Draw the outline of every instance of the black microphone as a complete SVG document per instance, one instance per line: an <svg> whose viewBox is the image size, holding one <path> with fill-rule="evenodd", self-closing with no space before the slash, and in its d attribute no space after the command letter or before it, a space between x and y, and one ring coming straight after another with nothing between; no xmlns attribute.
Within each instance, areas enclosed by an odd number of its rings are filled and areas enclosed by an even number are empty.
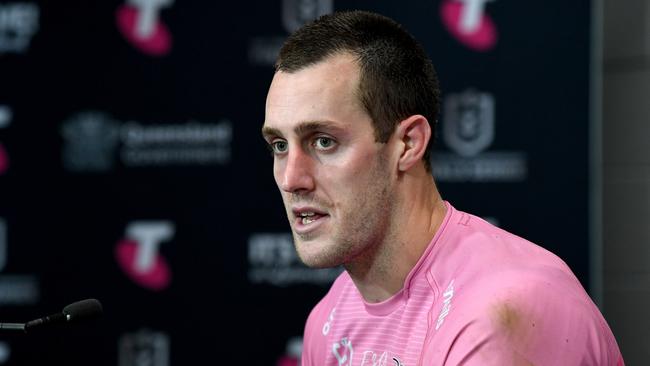
<svg viewBox="0 0 650 366"><path fill-rule="evenodd" d="M98 317L102 314L103 310L101 303L95 299L85 299L68 305L59 313L52 314L47 316L24 323L0 323L0 330L22 331L26 332L45 326L53 324L73 323Z"/></svg>

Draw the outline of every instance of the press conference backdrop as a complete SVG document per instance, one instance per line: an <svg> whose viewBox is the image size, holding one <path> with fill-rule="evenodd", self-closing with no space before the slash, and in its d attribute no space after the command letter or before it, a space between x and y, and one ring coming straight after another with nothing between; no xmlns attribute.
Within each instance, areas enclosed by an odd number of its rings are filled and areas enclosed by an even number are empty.
<svg viewBox="0 0 650 366"><path fill-rule="evenodd" d="M329 0L237 1L112 0L102 1L13 1L0 1L0 322L22 322L57 311L68 303L92 296L103 302L106 314L100 321L75 328L53 329L30 335L0 334L0 364L158 366L203 364L296 365L305 317L341 269L310 270L296 258L282 202L272 177L272 160L260 135L266 92L273 74L272 63L286 35L318 15L346 9L365 9L387 14L403 24L424 46L438 70L443 96L437 144L431 163L443 197L462 210L472 212L554 251L567 262L586 286L589 282L589 119L590 1L527 2L498 0L339 1Z"/></svg>

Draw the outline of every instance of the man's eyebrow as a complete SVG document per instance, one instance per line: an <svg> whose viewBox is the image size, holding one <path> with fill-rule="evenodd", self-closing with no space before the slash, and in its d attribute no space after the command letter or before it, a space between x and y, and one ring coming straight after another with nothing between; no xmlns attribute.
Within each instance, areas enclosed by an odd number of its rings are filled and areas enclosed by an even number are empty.
<svg viewBox="0 0 650 366"><path fill-rule="evenodd" d="M294 133L299 136L303 136L312 132L320 130L340 130L341 128L335 123L331 121L323 120L325 121L309 121L303 122L294 128ZM262 135L267 138L274 136L284 136L278 129L271 127L266 126L262 128Z"/></svg>
<svg viewBox="0 0 650 366"><path fill-rule="evenodd" d="M337 130L342 129L338 125L331 121L323 120L325 121L310 121L304 122L300 124L294 128L294 132L299 136L308 134L315 131L320 130L327 130L325 129L333 130Z"/></svg>
<svg viewBox="0 0 650 366"><path fill-rule="evenodd" d="M282 136L282 134L278 129L266 126L265 125L262 129L262 134L264 138L267 138L275 136Z"/></svg>

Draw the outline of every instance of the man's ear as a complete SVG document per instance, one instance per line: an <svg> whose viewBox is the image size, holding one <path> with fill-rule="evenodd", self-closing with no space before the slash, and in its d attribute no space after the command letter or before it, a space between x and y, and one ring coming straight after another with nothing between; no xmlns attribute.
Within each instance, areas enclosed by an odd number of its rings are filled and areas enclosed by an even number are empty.
<svg viewBox="0 0 650 366"><path fill-rule="evenodd" d="M426 118L421 115L413 115L401 121L397 127L396 134L397 138L402 142L403 149L398 161L398 169L403 172L407 171L417 163L421 161L426 151L427 146L431 136L431 128Z"/></svg>

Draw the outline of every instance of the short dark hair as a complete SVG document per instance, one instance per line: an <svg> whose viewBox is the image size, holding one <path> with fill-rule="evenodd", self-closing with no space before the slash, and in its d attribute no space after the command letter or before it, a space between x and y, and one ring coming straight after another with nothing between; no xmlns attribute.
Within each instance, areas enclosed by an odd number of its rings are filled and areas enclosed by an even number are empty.
<svg viewBox="0 0 650 366"><path fill-rule="evenodd" d="M419 43L399 24L388 17L365 11L346 11L322 16L312 22L305 25L289 36L281 49L274 70L292 73L318 63L331 56L347 52L356 57L360 70L360 79L358 93L360 101L373 121L376 141L386 143L401 120L415 114L423 115L431 125L432 135L424 156L426 169L430 171L429 159L431 147L435 138L435 127L439 111L439 98L440 94L437 76L431 61Z"/></svg>

